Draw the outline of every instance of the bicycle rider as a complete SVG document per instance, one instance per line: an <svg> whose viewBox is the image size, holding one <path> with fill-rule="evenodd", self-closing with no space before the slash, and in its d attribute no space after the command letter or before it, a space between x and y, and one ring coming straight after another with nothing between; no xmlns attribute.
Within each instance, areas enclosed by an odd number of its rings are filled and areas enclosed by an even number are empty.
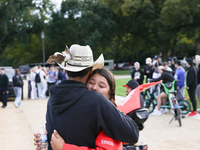
<svg viewBox="0 0 200 150"><path fill-rule="evenodd" d="M162 80L162 83L166 83L175 81L174 80L174 77L171 75L173 74L171 74L166 71L165 71L163 66L159 66L158 69L158 73L162 74L161 75L161 76L155 79L150 79L150 82L156 82ZM161 107L162 101L163 99L163 103L165 106L167 99L167 95L164 91L164 89L161 89L160 93L157 97L157 106L151 114L152 115L161 115L161 114L166 112L163 109L161 113Z"/></svg>

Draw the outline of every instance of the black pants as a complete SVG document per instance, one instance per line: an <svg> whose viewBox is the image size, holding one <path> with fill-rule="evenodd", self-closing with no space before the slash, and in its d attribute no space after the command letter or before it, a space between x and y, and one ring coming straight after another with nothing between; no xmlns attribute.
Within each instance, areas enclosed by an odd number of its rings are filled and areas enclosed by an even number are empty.
<svg viewBox="0 0 200 150"><path fill-rule="evenodd" d="M49 92L50 86L55 85L56 82L52 83L49 83L48 81L48 88L46 93L46 97L47 96L51 95L49 94L50 90Z"/></svg>
<svg viewBox="0 0 200 150"><path fill-rule="evenodd" d="M31 97L31 81L28 81L28 99L32 98Z"/></svg>
<svg viewBox="0 0 200 150"><path fill-rule="evenodd" d="M195 89L188 89L188 93L191 101L192 102L193 110L194 111L196 111L196 100L195 93Z"/></svg>
<svg viewBox="0 0 200 150"><path fill-rule="evenodd" d="M7 106L7 98L6 87L0 87L0 98L3 104L3 106Z"/></svg>

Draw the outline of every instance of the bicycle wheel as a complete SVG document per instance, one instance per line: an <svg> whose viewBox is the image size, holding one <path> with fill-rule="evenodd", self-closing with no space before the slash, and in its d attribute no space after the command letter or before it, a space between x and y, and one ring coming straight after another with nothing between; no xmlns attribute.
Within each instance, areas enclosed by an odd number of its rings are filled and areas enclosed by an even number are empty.
<svg viewBox="0 0 200 150"><path fill-rule="evenodd" d="M149 113L152 113L155 108L155 106L153 102L149 100L144 100L144 107L147 108Z"/></svg>
<svg viewBox="0 0 200 150"><path fill-rule="evenodd" d="M180 127L182 125L181 120L180 114L180 110L178 109L176 109L176 117L178 121Z"/></svg>
<svg viewBox="0 0 200 150"><path fill-rule="evenodd" d="M185 115L189 113L191 109L190 103L188 101L184 100L180 100L179 102L178 100L179 107L181 111L179 112L184 115Z"/></svg>

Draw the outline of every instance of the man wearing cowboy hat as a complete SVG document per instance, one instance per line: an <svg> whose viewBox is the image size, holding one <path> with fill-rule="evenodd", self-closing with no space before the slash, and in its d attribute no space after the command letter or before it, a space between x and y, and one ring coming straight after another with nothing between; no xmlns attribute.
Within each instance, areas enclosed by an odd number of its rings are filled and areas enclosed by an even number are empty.
<svg viewBox="0 0 200 150"><path fill-rule="evenodd" d="M48 141L50 142L52 133L54 129L57 130L66 143L73 144L80 146L86 146L90 148L95 148L95 140L97 136L99 131L101 130L107 135L116 140L119 140L123 142L134 143L138 141L139 132L136 125L134 121L123 113L120 112L109 100L99 93L95 91L89 91L85 85L89 77L92 73L92 69L102 68L104 63L104 59L102 53L100 56L94 63L93 60L93 56L91 48L88 46L82 46L75 44L68 49L63 53L56 53L48 59L49 62L53 62L53 60L58 63L60 67L66 70L70 80L63 80L59 85L55 86L51 86L50 91L51 94L47 104L46 123L46 127L48 134ZM49 150L52 149L49 142Z"/></svg>

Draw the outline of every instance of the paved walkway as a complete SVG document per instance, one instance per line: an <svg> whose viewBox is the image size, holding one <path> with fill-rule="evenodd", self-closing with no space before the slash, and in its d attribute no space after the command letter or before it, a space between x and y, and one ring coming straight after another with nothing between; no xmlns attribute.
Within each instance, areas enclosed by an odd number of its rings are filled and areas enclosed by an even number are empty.
<svg viewBox="0 0 200 150"><path fill-rule="evenodd" d="M33 134L38 131L40 125L45 125L45 115L46 111L47 99L43 100L27 100L24 94L25 100L22 101L22 108L17 108L13 105L13 101L9 101L6 109L0 108L0 115L1 113L0 122L0 150L35 150L35 146L33 144ZM149 150L180 150L178 149L185 150L198 150L200 146L200 120L196 119L192 119L195 117L187 117L182 120L182 127L179 127L177 121L173 121L170 125L169 122L173 116L170 112L161 116L150 116L145 123L145 127L140 133L140 138L139 142L143 142L148 143ZM124 99L124 97L116 96L117 104Z"/></svg>

